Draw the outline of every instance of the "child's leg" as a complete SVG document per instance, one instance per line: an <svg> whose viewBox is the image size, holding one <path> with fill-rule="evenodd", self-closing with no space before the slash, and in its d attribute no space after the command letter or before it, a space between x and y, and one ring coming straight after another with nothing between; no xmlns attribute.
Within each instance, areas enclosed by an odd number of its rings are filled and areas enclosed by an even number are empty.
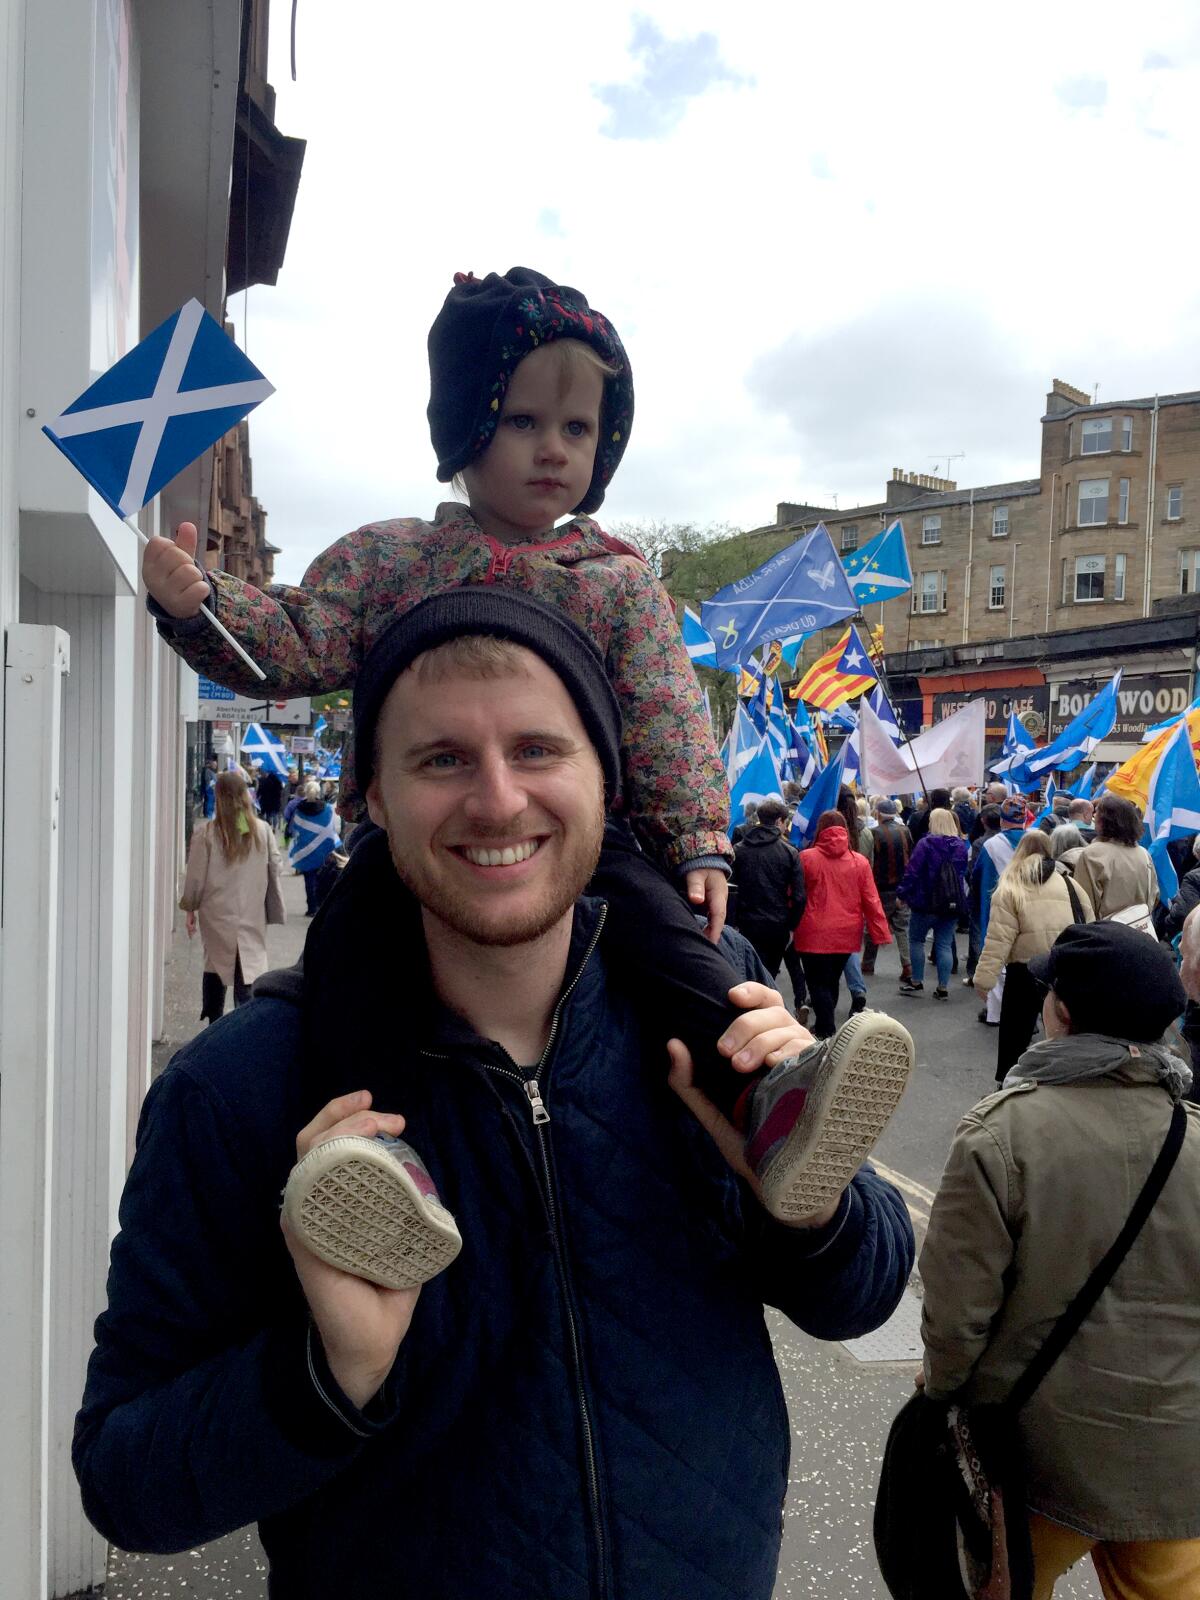
<svg viewBox="0 0 1200 1600"><path fill-rule="evenodd" d="M600 861L589 888L606 899L609 907L604 944L607 959L619 970L641 1012L661 1033L662 1038L679 1037L688 1046L696 1066L697 1082L724 1113L728 1114L751 1079L734 1071L728 1059L718 1054L715 1043L741 1013L728 999L728 990L743 979L717 947L709 941L683 897L622 828L607 826ZM664 1049L662 1070L668 1070Z"/></svg>

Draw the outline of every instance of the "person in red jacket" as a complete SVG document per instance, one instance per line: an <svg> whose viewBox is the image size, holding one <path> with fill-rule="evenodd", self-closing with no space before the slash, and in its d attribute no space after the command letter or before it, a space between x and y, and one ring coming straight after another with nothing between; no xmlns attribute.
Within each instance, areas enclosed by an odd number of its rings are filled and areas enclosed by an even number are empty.
<svg viewBox="0 0 1200 1600"><path fill-rule="evenodd" d="M841 973L851 953L859 949L865 920L871 940L878 945L890 943L892 937L867 858L851 849L845 820L839 811L829 810L819 816L812 846L801 852L800 861L804 875L807 905L794 934L794 947L800 955L814 1011L814 1034L819 1038L829 1038L835 1030L835 1012Z"/></svg>

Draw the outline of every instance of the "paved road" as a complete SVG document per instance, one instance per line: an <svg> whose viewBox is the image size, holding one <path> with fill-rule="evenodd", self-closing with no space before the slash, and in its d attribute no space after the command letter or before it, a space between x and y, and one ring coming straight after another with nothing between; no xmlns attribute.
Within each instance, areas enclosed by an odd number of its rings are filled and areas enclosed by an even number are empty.
<svg viewBox="0 0 1200 1600"><path fill-rule="evenodd" d="M916 1360L861 1359L871 1352L812 1341L774 1313L768 1313L792 1423L793 1455L776 1600L813 1596L831 1600L888 1600L871 1551L871 1511L883 1443L891 1418L911 1392ZM956 1125L964 1111L994 1087L995 1031L978 1023L975 994L953 979L950 1002L898 996L898 963L893 949L881 951L876 976L868 980L870 1003L903 1019L917 1042L917 1065L913 1080L877 1151L879 1163L905 1193L919 1236ZM106 1600L213 1600L230 1595L259 1600L266 1595L265 1562L254 1532L244 1531L205 1547L168 1557L140 1557L113 1551ZM198 940L189 950L183 937L173 953L168 981L167 1042L155 1052L159 1066L195 1029L200 984ZM268 930L273 963L293 961L307 928L299 879L284 884L291 920L285 928ZM913 1334L919 1313L919 1283L914 1283L898 1316L878 1341L885 1350ZM1099 1593L1088 1565L1059 1584L1055 1600L1097 1600Z"/></svg>

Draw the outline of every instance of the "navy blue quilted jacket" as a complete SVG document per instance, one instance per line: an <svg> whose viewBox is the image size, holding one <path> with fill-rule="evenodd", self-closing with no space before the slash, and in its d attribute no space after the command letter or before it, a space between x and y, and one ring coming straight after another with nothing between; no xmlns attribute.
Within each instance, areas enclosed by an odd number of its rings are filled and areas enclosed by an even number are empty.
<svg viewBox="0 0 1200 1600"><path fill-rule="evenodd" d="M661 1049L646 1050L629 1007L609 986L595 943L599 906L581 901L555 1041L539 1080L550 1123L536 1128L521 1079L507 1055L443 1014L423 1021L392 1004L374 1049L335 1046L356 1011L324 987L315 996L338 1021L306 1088L304 999L298 975L262 980L259 996L183 1049L147 1096L112 1253L108 1308L99 1320L73 1452L87 1514L106 1537L129 1550L176 1551L258 1521L275 1600L480 1600L768 1600L774 1583L788 1475L789 1423L762 1311L767 1302L819 1337L842 1338L876 1328L896 1305L912 1263L912 1235L901 1198L867 1168L855 1180L834 1223L814 1235L786 1230L767 1219L666 1084ZM278 1209L298 1130L332 1094L367 1086L381 1109L400 1111L465 1239L459 1260L423 1289L410 1331L382 1393L361 1413L340 1392L326 1367L278 1227ZM725 951L748 975L760 976L755 957L735 934Z"/></svg>

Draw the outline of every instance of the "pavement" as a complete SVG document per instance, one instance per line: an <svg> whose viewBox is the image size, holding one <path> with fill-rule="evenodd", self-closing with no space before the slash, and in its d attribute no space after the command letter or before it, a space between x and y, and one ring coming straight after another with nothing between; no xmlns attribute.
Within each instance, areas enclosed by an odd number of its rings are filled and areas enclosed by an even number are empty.
<svg viewBox="0 0 1200 1600"><path fill-rule="evenodd" d="M872 1555L872 1509L883 1446L891 1419L910 1394L919 1361L919 1275L915 1273L900 1307L889 1323L870 1338L845 1344L819 1342L801 1333L773 1310L767 1314L791 1419L792 1463L775 1600L814 1596L829 1600L889 1600ZM872 1159L904 1194L920 1242L954 1128L965 1110L994 1088L995 1031L978 1023L979 1001L954 977L949 1002L933 1001L931 973L924 997L904 998L897 993L898 961L893 947L884 947L869 983L869 1003L905 1021L917 1044L917 1064L909 1088ZM140 1556L112 1550L105 1600L214 1600L228 1596L266 1600L266 1562L252 1528L207 1545L170 1556ZM168 958L165 1039L154 1047L155 1072L197 1031L202 963L198 937L190 943L181 927ZM294 962L307 932L302 881L289 875L283 883L290 921L267 931L272 966ZM1086 1561L1056 1585L1055 1600L1099 1600L1100 1590ZM783 973L779 982L790 1002L790 987ZM849 1004L843 988L842 1018Z"/></svg>

